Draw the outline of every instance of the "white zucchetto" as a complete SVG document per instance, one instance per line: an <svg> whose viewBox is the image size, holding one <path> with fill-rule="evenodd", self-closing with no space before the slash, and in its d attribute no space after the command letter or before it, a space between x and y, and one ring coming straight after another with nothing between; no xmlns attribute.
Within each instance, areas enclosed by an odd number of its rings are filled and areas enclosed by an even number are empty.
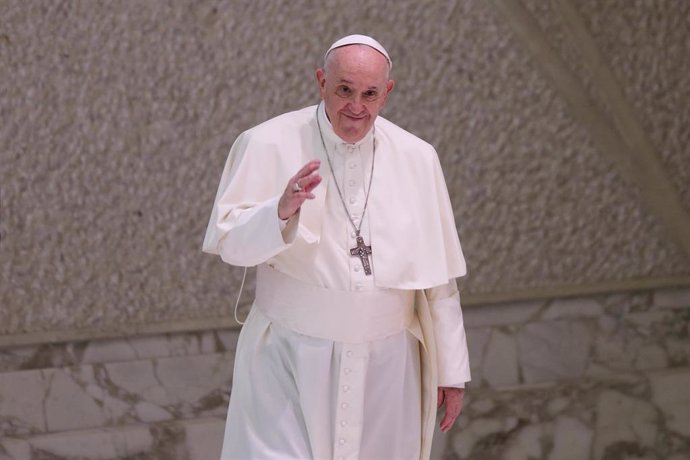
<svg viewBox="0 0 690 460"><path fill-rule="evenodd" d="M392 70L392 62L385 48L376 40L369 36L358 34L353 34L341 38L332 44L323 57L326 58L331 51L337 48L350 45L360 44L368 46L380 52L387 60L389 64L389 70Z"/></svg>

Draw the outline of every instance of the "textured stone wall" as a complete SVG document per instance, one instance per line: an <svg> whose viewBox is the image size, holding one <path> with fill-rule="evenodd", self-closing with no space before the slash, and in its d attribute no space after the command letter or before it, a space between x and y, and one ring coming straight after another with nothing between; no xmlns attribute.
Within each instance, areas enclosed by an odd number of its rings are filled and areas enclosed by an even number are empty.
<svg viewBox="0 0 690 460"><path fill-rule="evenodd" d="M592 142L587 131L570 117L568 106L553 89L487 1L471 0L440 2L390 1L175 1L4 1L0 3L0 112L0 335L12 337L28 333L45 333L43 341L81 332L130 335L150 325L181 329L228 320L241 273L199 251L220 171L232 141L241 131L271 116L318 101L312 73L329 43L350 32L373 34L387 47L395 63L397 86L384 115L436 145L442 160L470 270L464 285L465 300L484 294L509 294L526 290L669 279L689 279L690 262L639 198L637 189L618 173L614 162ZM687 2L621 3L613 1L578 3L595 37L662 156L677 192L688 204L688 62L678 45L689 40ZM526 2L557 44L563 27L540 2ZM577 69L577 54L563 45L562 52Z"/></svg>

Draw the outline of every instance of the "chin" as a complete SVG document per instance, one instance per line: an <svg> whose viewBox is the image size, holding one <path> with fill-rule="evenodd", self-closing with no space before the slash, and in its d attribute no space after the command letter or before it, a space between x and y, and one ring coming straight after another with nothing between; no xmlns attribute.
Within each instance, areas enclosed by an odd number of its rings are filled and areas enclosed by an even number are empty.
<svg viewBox="0 0 690 460"><path fill-rule="evenodd" d="M370 126L363 124L358 124L354 126L346 126L340 129L341 132L340 137L344 140L350 143L356 142L362 139L367 133Z"/></svg>
<svg viewBox="0 0 690 460"><path fill-rule="evenodd" d="M365 132L361 130L357 129L358 130L352 129L354 130L345 130L341 136L340 137L344 140L349 143L354 143L360 140L364 137Z"/></svg>

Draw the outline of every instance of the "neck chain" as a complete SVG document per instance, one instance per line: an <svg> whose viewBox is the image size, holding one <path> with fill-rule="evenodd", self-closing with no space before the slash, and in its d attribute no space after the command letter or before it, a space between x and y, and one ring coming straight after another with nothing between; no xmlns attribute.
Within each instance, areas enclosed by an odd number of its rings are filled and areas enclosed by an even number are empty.
<svg viewBox="0 0 690 460"><path fill-rule="evenodd" d="M368 256L372 254L372 250L371 246L367 246L360 234L361 229L367 208L373 177L375 158L376 145L375 138L375 126L373 127L372 142L373 149L372 152L372 162L369 182L366 193L364 206L359 224L359 226L356 225L348 209L341 190L338 183L323 135L318 113L319 105L317 109L316 119L321 141L326 155L330 171L336 186L337 191L344 211L355 231L357 242L357 246L350 249L350 255L359 257L362 263L366 275L371 275L371 268Z"/></svg>

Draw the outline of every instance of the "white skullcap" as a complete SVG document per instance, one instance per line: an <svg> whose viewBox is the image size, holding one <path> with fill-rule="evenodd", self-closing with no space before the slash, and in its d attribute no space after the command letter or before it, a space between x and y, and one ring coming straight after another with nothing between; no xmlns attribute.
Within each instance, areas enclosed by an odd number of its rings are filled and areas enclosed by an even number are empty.
<svg viewBox="0 0 690 460"><path fill-rule="evenodd" d="M327 58L328 54L333 50L340 47L357 44L360 44L368 46L380 52L387 60L389 65L389 69L392 69L392 62L385 48L376 40L369 36L357 34L353 34L341 38L332 44L323 57Z"/></svg>

